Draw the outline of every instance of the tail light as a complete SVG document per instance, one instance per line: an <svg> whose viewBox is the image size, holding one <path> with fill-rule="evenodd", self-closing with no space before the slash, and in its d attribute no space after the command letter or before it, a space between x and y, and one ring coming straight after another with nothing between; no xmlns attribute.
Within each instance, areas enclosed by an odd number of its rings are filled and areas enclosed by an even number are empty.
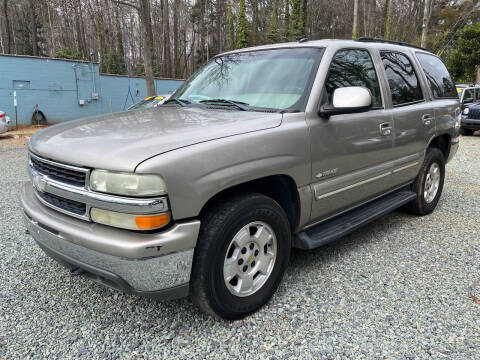
<svg viewBox="0 0 480 360"><path fill-rule="evenodd" d="M5 114L0 113L0 118L4 118L5 116Z"/></svg>

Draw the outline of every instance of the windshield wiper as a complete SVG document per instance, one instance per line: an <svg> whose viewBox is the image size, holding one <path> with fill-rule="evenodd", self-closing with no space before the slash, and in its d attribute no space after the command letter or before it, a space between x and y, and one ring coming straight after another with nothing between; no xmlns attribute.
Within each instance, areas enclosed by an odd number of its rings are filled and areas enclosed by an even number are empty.
<svg viewBox="0 0 480 360"><path fill-rule="evenodd" d="M171 102L175 102L181 106L184 107L188 104L190 104L190 101L183 99L171 98L164 102L164 104L166 104Z"/></svg>
<svg viewBox="0 0 480 360"><path fill-rule="evenodd" d="M225 99L207 99L209 100L204 100L200 101L200 103L225 104L227 104L235 106L239 109L243 111L248 111L252 110L248 107L249 104L242 102Z"/></svg>

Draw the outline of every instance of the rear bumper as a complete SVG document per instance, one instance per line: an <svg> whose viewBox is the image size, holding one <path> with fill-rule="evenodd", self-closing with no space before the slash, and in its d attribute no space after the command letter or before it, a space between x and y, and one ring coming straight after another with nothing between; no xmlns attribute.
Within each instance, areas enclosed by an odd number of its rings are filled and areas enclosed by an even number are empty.
<svg viewBox="0 0 480 360"><path fill-rule="evenodd" d="M480 119L474 119L462 118L461 123L461 127L465 128L466 129L476 130L480 130Z"/></svg>
<svg viewBox="0 0 480 360"><path fill-rule="evenodd" d="M29 232L45 253L69 268L81 273L102 284L129 293L166 298L175 298L187 296L194 250L201 222L196 220L177 224L165 231L159 233L147 234L117 229L76 219L50 209L41 204L33 192L32 183L26 183L21 189L21 200L24 211L25 224Z"/></svg>

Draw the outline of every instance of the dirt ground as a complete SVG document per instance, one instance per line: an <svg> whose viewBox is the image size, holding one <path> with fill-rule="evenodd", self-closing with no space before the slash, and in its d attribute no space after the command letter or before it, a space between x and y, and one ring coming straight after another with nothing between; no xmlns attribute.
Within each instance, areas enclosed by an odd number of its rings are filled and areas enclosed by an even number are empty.
<svg viewBox="0 0 480 360"><path fill-rule="evenodd" d="M0 147L7 147L26 146L31 136L36 132L48 126L49 125L32 125L30 126L22 127L17 130L11 130L6 133L0 134Z"/></svg>

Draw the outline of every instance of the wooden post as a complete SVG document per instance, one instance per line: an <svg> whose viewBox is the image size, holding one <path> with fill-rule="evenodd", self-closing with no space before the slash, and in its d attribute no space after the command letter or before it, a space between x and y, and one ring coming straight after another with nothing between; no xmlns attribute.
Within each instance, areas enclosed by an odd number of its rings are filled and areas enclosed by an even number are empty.
<svg viewBox="0 0 480 360"><path fill-rule="evenodd" d="M477 66L477 70L476 83L479 84L480 84L480 65Z"/></svg>

